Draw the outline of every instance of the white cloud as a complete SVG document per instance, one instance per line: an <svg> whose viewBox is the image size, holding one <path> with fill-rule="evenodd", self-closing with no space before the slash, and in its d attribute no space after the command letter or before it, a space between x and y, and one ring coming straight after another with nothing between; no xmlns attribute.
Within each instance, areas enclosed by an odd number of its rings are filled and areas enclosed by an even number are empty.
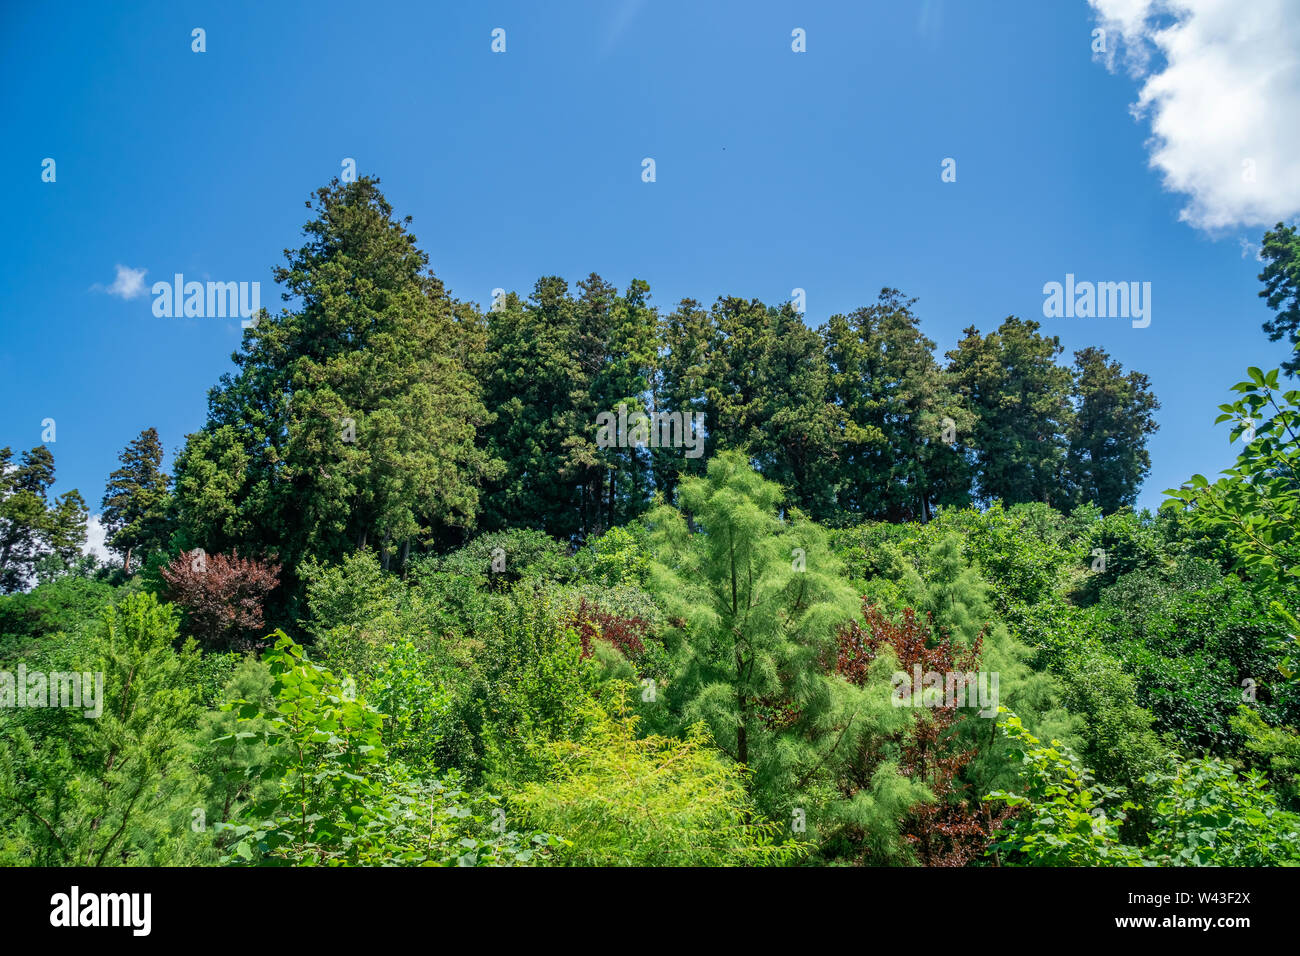
<svg viewBox="0 0 1300 956"><path fill-rule="evenodd" d="M138 298L146 294L145 281L146 269L135 269L120 264L116 266L116 277L113 283L106 288L97 283L91 288L97 291L103 291L126 300Z"/></svg>
<svg viewBox="0 0 1300 956"><path fill-rule="evenodd" d="M1133 111L1136 118L1150 118L1150 165L1161 173L1164 187L1188 197L1179 217L1200 229L1216 230L1234 227L1266 227L1300 213L1300 60L1300 7L1295 0L1088 0L1107 36L1106 53L1095 55L1113 71L1119 61L1142 83Z"/></svg>
<svg viewBox="0 0 1300 956"><path fill-rule="evenodd" d="M103 561L116 561L109 551L106 545L106 531L101 520L102 515L92 515L87 522L87 539L82 549L83 554L93 555Z"/></svg>

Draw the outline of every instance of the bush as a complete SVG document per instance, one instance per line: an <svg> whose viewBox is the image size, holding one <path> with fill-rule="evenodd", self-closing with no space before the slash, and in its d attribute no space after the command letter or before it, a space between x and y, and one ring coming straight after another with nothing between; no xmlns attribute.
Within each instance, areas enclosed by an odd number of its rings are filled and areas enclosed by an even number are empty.
<svg viewBox="0 0 1300 956"><path fill-rule="evenodd" d="M582 866L712 866L781 864L806 853L804 844L777 842L778 825L754 821L754 809L746 793L744 771L719 755L702 723L691 728L684 739L656 736L637 738L637 718L631 714L621 693L612 714L594 711L581 741L552 743L547 749L554 768L545 781L528 784L511 799L534 827L562 835L566 842L557 854L557 862Z"/></svg>
<svg viewBox="0 0 1300 956"><path fill-rule="evenodd" d="M97 717L89 720L80 708L56 707L16 711L0 710L0 831L9 833L8 864L101 866L110 865L166 865L196 862L203 853L202 839L191 830L191 810L203 803L198 791L200 783L189 768L185 743L199 714L195 686L198 656L192 641L177 653L177 612L148 594L137 594L103 610L99 627L75 670L103 675ZM26 714L31 720L21 727L8 714Z"/></svg>
<svg viewBox="0 0 1300 956"><path fill-rule="evenodd" d="M998 829L990 850L1005 865L1068 866L1137 866L1145 863L1137 850L1120 842L1120 825L1133 805L1123 799L1123 792L1101 785L1058 740L1044 747L1038 738L1027 732L1017 716L1003 708L1006 718L998 724L1020 758L1023 778L1018 792L994 791L984 800L1003 804L1013 812Z"/></svg>
<svg viewBox="0 0 1300 956"><path fill-rule="evenodd" d="M259 645L256 634L263 627L263 609L268 595L279 585L280 564L218 554L207 555L199 549L180 554L160 573L167 586L167 597L184 610L188 628L206 650L247 650Z"/></svg>
<svg viewBox="0 0 1300 956"><path fill-rule="evenodd" d="M1152 776L1149 783L1160 791L1152 817L1152 842L1146 852L1159 865L1204 866L1257 866L1300 865L1300 816L1279 809L1263 775L1253 771L1239 777L1226 763L1213 758L1188 760Z"/></svg>
<svg viewBox="0 0 1300 956"><path fill-rule="evenodd" d="M266 747L259 760L261 777L278 781L278 786L257 794L233 821L219 826L231 838L224 862L276 865L505 865L539 862L557 841L544 834L507 830L498 799L487 795L471 796L461 789L458 776L414 777L401 762L389 762L382 731L383 714L351 694L345 681L305 658L301 648L280 632L265 661L273 680L265 699L233 701L240 729L213 742L234 748L243 740L260 740Z"/></svg>

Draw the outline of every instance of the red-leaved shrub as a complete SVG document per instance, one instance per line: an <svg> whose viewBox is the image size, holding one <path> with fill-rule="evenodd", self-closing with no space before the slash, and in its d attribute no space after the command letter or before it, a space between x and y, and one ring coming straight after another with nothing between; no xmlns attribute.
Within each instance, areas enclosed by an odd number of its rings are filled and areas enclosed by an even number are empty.
<svg viewBox="0 0 1300 956"><path fill-rule="evenodd" d="M910 808L906 837L924 866L959 867L983 854L995 823L986 809L971 805L959 776L978 752L976 747L964 747L958 738L956 707L944 706L919 708L910 736L900 747L900 771L905 775L919 780L934 794L934 801ZM922 621L911 608L904 612L901 626L894 624L877 606L864 603L864 626L854 621L839 634L836 670L853 684L865 684L871 664L886 645L893 649L899 669L910 676L918 663L922 672L969 672L978 667L982 636L970 648L957 647L946 633L936 638L928 615Z"/></svg>
<svg viewBox="0 0 1300 956"><path fill-rule="evenodd" d="M278 586L281 565L233 555L209 554L197 549L182 553L159 572L168 586L167 599L182 608L190 631L207 650L246 650L258 646L258 632L264 625L263 608L267 595Z"/></svg>
<svg viewBox="0 0 1300 956"><path fill-rule="evenodd" d="M582 654L584 658L591 656L594 639L600 638L616 647L630 660L634 660L644 653L644 639L650 627L649 622L639 617L626 617L604 610L597 605L582 598L574 614L582 646Z"/></svg>

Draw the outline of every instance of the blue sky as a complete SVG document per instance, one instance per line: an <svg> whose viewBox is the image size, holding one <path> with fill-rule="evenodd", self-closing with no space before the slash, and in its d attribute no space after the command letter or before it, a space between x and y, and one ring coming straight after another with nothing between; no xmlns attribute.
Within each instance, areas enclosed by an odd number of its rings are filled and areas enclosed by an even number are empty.
<svg viewBox="0 0 1300 956"><path fill-rule="evenodd" d="M1196 182L1211 138L1175 107L1136 119L1129 109L1159 67L1092 54L1097 12L1085 2L925 0L894 4L633 2L436 4L432 3L9 4L0 14L0 167L10 190L0 245L0 442L20 451L40 442L43 418L56 419L57 492L78 486L95 512L119 450L145 426L158 427L170 456L204 419L207 389L227 370L240 337L239 320L155 318L147 286L178 272L197 280L261 281L263 305L279 308L271 271L299 241L308 193L339 173L345 156L376 176L455 296L486 304L496 286L527 293L542 274L648 280L658 306L731 294L778 302L805 288L809 323L872 302L883 285L916 297L924 331L947 351L970 324L987 332L1010 313L1041 320L1068 351L1098 344L1128 367L1148 372L1162 406L1142 505L1158 505L1161 490L1231 462L1225 427L1210 424L1247 365L1275 366L1286 353L1261 333L1260 265L1241 240L1259 241L1265 223L1297 213L1280 145L1258 131L1294 121L1297 112L1266 100L1238 153L1261 156L1259 194L1250 204ZM1122 319L1043 319L1043 285L1069 273L1082 280L1151 282L1152 324L1143 330ZM145 294L130 298L111 292L118 265L145 271ZM1153 166L1152 135L1158 125L1174 148ZM641 182L642 158L655 158L657 182ZM957 160L957 182L941 182L941 161ZM191 52L192 28L206 30L206 53ZM791 51L793 28L806 30L807 53ZM490 51L495 27L506 29L506 53ZM43 158L56 159L56 182L41 181ZM1213 44L1213 20L1201 18L1200 40ZM1294 1L1259 0L1254 16Z"/></svg>

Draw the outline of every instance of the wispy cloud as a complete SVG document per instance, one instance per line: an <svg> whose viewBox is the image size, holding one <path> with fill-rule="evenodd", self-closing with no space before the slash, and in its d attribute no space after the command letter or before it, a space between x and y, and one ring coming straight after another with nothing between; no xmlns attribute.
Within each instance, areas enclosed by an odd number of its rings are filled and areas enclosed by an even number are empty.
<svg viewBox="0 0 1300 956"><path fill-rule="evenodd" d="M1136 119L1149 119L1152 135L1148 143L1151 167L1159 171L1165 188L1188 197L1179 218L1202 230L1268 226L1300 213L1300 92L1300 19L1291 0L1089 0L1107 39L1105 52L1095 56L1114 72L1120 64L1143 84L1132 110Z"/></svg>
<svg viewBox="0 0 1300 956"><path fill-rule="evenodd" d="M145 280L147 269L135 269L120 264L116 266L116 277L113 283L106 287L99 283L92 284L91 291L101 291L128 300L143 297L146 293Z"/></svg>
<svg viewBox="0 0 1300 956"><path fill-rule="evenodd" d="M644 5L645 0L625 0L615 11L605 32L600 55L601 60L609 55L625 33L640 10Z"/></svg>

